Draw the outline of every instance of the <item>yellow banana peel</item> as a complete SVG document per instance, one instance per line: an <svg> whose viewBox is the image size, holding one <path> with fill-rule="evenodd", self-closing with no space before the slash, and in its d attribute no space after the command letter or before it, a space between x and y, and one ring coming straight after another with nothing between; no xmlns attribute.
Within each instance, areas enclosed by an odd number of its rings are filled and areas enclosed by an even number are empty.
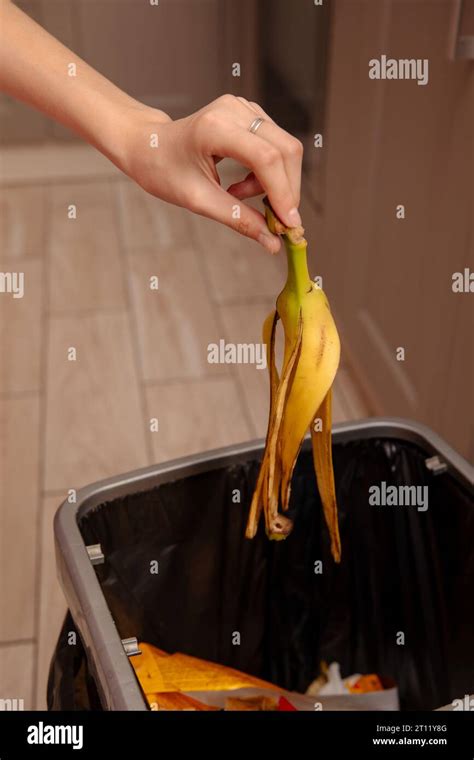
<svg viewBox="0 0 474 760"><path fill-rule="evenodd" d="M292 523L284 513L288 510L293 472L306 432L311 431L314 466L325 519L330 534L332 554L336 562L340 561L341 552L331 448L331 388L339 364L340 341L327 299L323 291L310 278L307 266L307 244L302 227L286 228L274 214L267 199L264 199L267 224L271 231L282 236L287 255L288 275L286 283L276 302L276 309L266 319L263 326L263 339L267 347L267 361L270 377L270 409L265 449L251 504L246 533L247 538L255 537L262 510L268 537L275 540L284 539L291 532ZM275 363L275 340L277 324L280 319L284 330L284 355L280 376Z"/></svg>

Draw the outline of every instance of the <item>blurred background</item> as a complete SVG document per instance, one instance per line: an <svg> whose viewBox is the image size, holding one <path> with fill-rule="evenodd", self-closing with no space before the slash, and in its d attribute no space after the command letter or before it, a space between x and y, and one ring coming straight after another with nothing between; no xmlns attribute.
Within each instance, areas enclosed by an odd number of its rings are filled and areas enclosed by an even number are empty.
<svg viewBox="0 0 474 760"><path fill-rule="evenodd" d="M426 423L468 459L474 457L472 410L472 294L452 292L452 275L473 266L473 213L474 1L470 0L326 0L319 6L312 0L162 0L154 7L144 0L20 0L16 3L69 47L130 94L179 118L226 92L258 101L276 121L305 142L302 214L311 253L311 273L322 277L343 341L342 363L335 385L334 422L372 415L400 416ZM208 365L207 345L220 339L237 343L260 342L261 325L285 279L284 256L272 259L251 242L222 227L152 198L124 177L109 162L62 127L6 96L0 96L0 270L25 272L25 298L16 300L5 294L0 297L0 496L1 500L0 697L24 698L25 708L44 708L47 669L66 607L55 577L52 517L68 492L101 478L168 459L265 435L267 414L267 377L251 365ZM429 59L429 83L368 79L368 60L381 57ZM242 169L227 161L218 166L225 184L244 175ZM159 276L159 291L149 291L149 277ZM68 220L68 205L77 206L77 220ZM68 348L76 347L77 362L67 361ZM152 418L158 419L158 432L149 430ZM405 219L396 218L399 205L404 205Z"/></svg>

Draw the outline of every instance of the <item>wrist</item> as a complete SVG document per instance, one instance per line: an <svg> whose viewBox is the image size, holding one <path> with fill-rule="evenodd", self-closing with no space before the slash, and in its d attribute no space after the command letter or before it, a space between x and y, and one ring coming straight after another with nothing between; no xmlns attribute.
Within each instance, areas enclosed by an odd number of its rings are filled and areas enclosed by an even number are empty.
<svg viewBox="0 0 474 760"><path fill-rule="evenodd" d="M145 155L146 149L153 146L153 141L158 139L159 127L172 119L163 111L150 107L136 100L119 107L114 106L108 117L108 124L101 139L101 143L98 147L121 171L130 176L134 176L136 160ZM142 154L137 156L137 152Z"/></svg>

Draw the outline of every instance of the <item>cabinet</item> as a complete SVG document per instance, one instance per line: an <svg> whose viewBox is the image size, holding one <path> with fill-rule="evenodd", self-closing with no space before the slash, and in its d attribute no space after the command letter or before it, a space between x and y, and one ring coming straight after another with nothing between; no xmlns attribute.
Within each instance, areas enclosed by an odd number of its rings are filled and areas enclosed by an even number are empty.
<svg viewBox="0 0 474 760"><path fill-rule="evenodd" d="M452 274L467 267L474 271L473 200L474 60L449 60L449 49L457 3L446 0L382 0L376 3L365 0L337 0L332 13L325 137L325 181L322 206L321 239L318 246L327 289L343 332L344 347L378 413L416 418L434 428L464 455L474 457L473 406L473 293L452 293ZM424 87L411 80L373 80L368 77L369 60L383 55L398 59L417 58L429 60L429 82ZM405 218L397 218L397 207L404 205ZM398 348L404 348L405 360L397 360Z"/></svg>

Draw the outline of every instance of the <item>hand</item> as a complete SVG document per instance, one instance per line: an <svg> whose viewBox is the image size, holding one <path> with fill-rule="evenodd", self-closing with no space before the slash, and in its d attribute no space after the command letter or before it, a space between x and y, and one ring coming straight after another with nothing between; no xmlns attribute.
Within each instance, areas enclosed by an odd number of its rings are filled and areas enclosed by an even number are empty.
<svg viewBox="0 0 474 760"><path fill-rule="evenodd" d="M279 239L268 231L263 215L240 201L265 191L276 213L287 227L301 224L297 208L299 204L302 155L302 144L276 125L257 104L248 102L244 98L224 95L189 117L173 121L163 112L141 104L129 96L56 40L12 3L6 0L0 0L0 89L45 113L76 132L97 148L146 190L153 195L223 223L258 241L273 253L280 248ZM225 190L221 187L216 165L223 157L231 157L250 170L245 179ZM250 133L249 128L256 116L264 119L256 134ZM74 79L65 75L73 62L78 69Z"/></svg>
<svg viewBox="0 0 474 760"><path fill-rule="evenodd" d="M272 207L285 225L294 226L302 223L297 209L300 199L301 168L303 148L301 142L282 129L256 104L231 95L224 95L194 114L174 121L161 111L141 105L128 109L121 130L123 145L117 161L120 168L150 194L222 223L259 242L270 252L275 253L281 248L279 238L269 232L263 215L246 204L237 202L264 192L268 195ZM244 179L225 190L221 187L216 165L223 157L230 157L251 170ZM248 129L256 116L265 120L254 135ZM240 218L235 218L235 205L240 205Z"/></svg>

